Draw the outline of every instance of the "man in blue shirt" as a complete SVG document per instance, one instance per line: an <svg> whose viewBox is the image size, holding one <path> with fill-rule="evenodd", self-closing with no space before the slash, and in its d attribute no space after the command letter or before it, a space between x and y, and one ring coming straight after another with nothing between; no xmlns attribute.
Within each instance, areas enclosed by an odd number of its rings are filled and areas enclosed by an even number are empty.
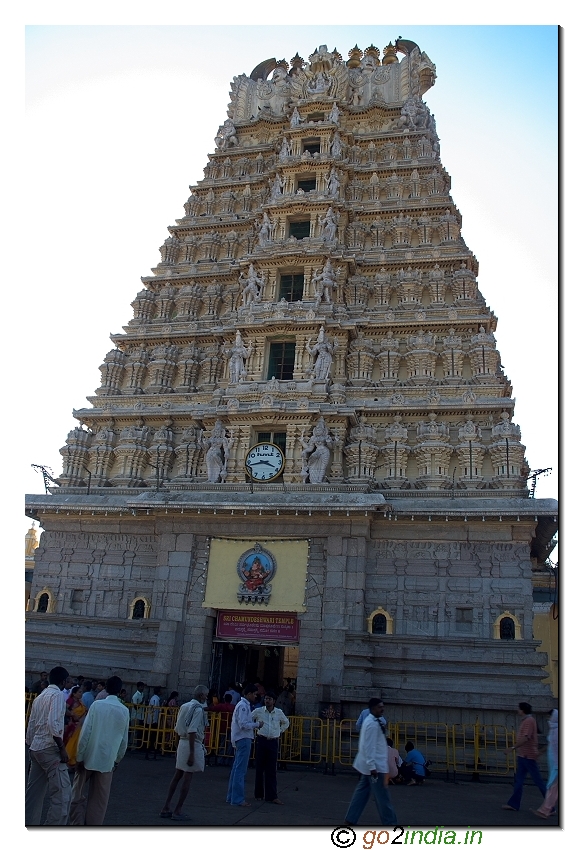
<svg viewBox="0 0 583 850"><path fill-rule="evenodd" d="M423 755L415 746L412 742L408 742L405 746L406 756L405 761L401 766L399 770L404 779L408 781L407 785L419 785L423 783L425 776L425 765L426 761Z"/></svg>

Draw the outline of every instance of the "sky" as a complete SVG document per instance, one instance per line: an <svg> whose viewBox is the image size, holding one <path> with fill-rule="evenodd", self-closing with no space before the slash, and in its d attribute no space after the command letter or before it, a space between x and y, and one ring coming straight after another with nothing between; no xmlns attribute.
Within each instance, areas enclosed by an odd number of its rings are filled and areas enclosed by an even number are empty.
<svg viewBox="0 0 583 850"><path fill-rule="evenodd" d="M48 464L57 476L61 469L59 450L75 423L71 409L84 407L100 381L98 368L111 345L108 334L119 333L132 314L130 303L155 264L169 224L181 216L189 185L200 179L218 126L225 120L231 79L270 57L290 59L297 51L305 58L322 43L345 56L353 45L383 47L400 36L417 42L437 66L437 83L424 97L436 119L442 160L452 179L452 197L463 217L463 237L480 262L479 287L498 318L497 343L516 398L516 417L531 468L553 466L553 475L539 480L537 497L558 497L558 260L557 23L564 25L564 49L577 36L570 4L559 0L550 7L496 0L483 7L448 0L392 21L390 4L359 15L376 23L356 25L354 5L338 0L333 7L334 26L329 26L330 4L301 8L305 26L287 26L288 8L223 0L216 8L179 0L154 3L150 0L106 0L86 7L70 0L26 0L6 14L0 62L10 112L4 135L5 190L12 201L4 204L2 231L7 243L5 284L12 318L5 336L5 369L20 412L4 422L5 471L4 506L4 517L18 533L7 540L8 563L18 563L28 522L22 515L21 493L43 492L42 478L31 469L30 463ZM577 75L564 74L565 102L578 104ZM577 246L576 225L566 221L564 241ZM571 340L578 336L574 312L563 319ZM529 831L529 846L544 846L544 834ZM11 569L17 598L22 573ZM576 176L575 165L567 179L566 194ZM568 278L571 270L568 254L563 260Z"/></svg>

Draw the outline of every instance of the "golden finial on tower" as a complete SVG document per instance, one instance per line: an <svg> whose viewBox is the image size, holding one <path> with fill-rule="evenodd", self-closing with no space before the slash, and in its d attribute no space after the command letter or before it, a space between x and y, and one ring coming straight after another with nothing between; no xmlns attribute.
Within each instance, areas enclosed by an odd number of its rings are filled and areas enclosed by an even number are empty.
<svg viewBox="0 0 583 850"><path fill-rule="evenodd" d="M346 64L348 68L355 68L359 66L363 55L363 53L357 45L349 51L349 58Z"/></svg>
<svg viewBox="0 0 583 850"><path fill-rule="evenodd" d="M364 55L367 56L372 56L375 60L376 64L380 64L380 50L372 44L365 50Z"/></svg>
<svg viewBox="0 0 583 850"><path fill-rule="evenodd" d="M383 49L383 57L382 64L385 65L394 63L399 61L396 55L396 48L391 42Z"/></svg>

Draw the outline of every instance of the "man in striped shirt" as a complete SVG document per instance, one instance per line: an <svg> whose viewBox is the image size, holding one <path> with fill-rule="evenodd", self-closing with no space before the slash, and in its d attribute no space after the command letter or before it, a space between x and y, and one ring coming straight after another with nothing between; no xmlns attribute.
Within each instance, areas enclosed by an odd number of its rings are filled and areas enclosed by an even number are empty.
<svg viewBox="0 0 583 850"><path fill-rule="evenodd" d="M26 734L26 743L29 748L30 765L26 791L25 822L27 826L40 825L45 794L49 792L50 804L44 825L62 826L67 824L71 795L71 786L67 766L69 756L63 744L65 701L62 693L68 678L68 671L60 666L52 669L49 674L49 686L37 696L33 703Z"/></svg>

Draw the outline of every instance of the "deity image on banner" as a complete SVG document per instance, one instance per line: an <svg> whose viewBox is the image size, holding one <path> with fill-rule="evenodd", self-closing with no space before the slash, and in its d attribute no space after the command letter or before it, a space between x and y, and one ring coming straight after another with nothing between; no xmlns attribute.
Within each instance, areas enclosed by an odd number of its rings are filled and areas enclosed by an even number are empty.
<svg viewBox="0 0 583 850"><path fill-rule="evenodd" d="M268 603L271 595L271 586L268 582L273 578L276 570L276 560L269 551L262 548L258 543L252 549L246 551L239 559L237 565L237 572L241 581L237 596L239 602Z"/></svg>

